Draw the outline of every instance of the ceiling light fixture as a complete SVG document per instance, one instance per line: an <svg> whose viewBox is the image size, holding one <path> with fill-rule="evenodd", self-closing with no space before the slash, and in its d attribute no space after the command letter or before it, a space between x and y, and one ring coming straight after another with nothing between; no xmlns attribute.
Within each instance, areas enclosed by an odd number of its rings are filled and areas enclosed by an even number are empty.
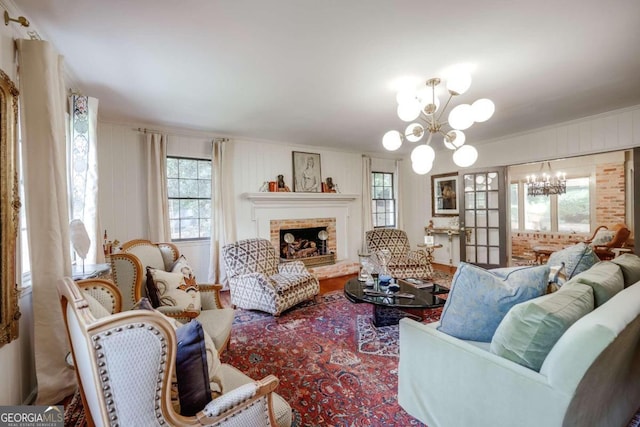
<svg viewBox="0 0 640 427"><path fill-rule="evenodd" d="M528 196L537 196L542 195L547 196L565 194L566 192L566 173L562 172L557 172L555 176L552 175L550 162L547 162L549 173L542 172L544 166L544 162L541 166L541 175L527 175L527 192Z"/></svg>
<svg viewBox="0 0 640 427"><path fill-rule="evenodd" d="M440 110L440 102L436 94L436 88L442 81L438 78L432 78L426 81L426 86L419 89L402 90L395 96L398 103L397 114L401 120L412 123L407 126L404 133L394 130L389 131L383 136L382 143L386 150L393 151L399 149L405 139L411 142L419 142L428 131L429 135L427 141L413 149L411 156L413 171L419 174L426 174L431 170L436 153L430 144L435 133L444 136L444 144L447 149L454 150L453 157L455 164L461 167L467 167L473 165L477 159L478 153L474 147L465 143L465 135L462 131L468 128L476 122L483 122L487 120L494 114L495 106L491 100L485 98L477 100L472 104L461 104L450 110L447 121L443 123L442 118L453 97L465 93L471 85L471 76L465 72L458 72L447 79L446 86L449 96L443 108ZM451 127L449 131L444 130L445 126ZM422 122L413 122L418 119Z"/></svg>

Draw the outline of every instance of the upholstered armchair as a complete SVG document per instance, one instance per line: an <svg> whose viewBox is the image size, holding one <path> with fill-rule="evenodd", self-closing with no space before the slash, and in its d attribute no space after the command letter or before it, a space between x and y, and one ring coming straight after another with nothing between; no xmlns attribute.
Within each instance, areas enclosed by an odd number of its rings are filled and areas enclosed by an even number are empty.
<svg viewBox="0 0 640 427"><path fill-rule="evenodd" d="M610 229L606 226L602 225L597 228L594 233L589 239L585 240L585 243L590 244L600 260L609 260L615 258L615 252L611 249L624 247L631 233L628 227L624 224L619 223L614 225Z"/></svg>
<svg viewBox="0 0 640 427"><path fill-rule="evenodd" d="M122 311L122 299L121 294L116 286L110 281L103 279L91 279L79 280L75 282L76 284L83 294L88 294L110 314L114 314Z"/></svg>
<svg viewBox="0 0 640 427"><path fill-rule="evenodd" d="M178 413L171 398L172 390L172 379L175 375L177 346L176 333L168 319L155 311L143 310L131 310L96 319L92 312L86 299L86 294L68 277L57 282L59 295L79 388L89 425L118 425L127 426L160 425L183 426L270 426L287 427L291 425L291 407L274 392L279 380L271 374L260 381L254 381L230 365L222 364L217 369L221 384L222 394L212 400L194 416L185 416Z"/></svg>
<svg viewBox="0 0 640 427"><path fill-rule="evenodd" d="M123 296L123 310L129 310L143 297L147 297L147 267L164 271L170 271L173 265L180 257L179 249L172 243L153 243L147 240L138 239L123 243L120 252L111 255L112 278ZM230 308L223 308L220 298L221 284L196 284L200 299L200 310L187 312L171 306L162 306L157 308L162 313L183 322L196 318L212 338L219 351L227 347L230 336L231 328L234 317L234 310Z"/></svg>
<svg viewBox="0 0 640 427"><path fill-rule="evenodd" d="M372 259L377 265L381 265L378 259L378 252L386 248L390 253L390 259L387 266L392 277L399 278L430 278L432 269L425 252L421 250L410 250L409 240L405 231L396 229L391 229L381 228L372 230L366 232L365 238L368 252L372 254Z"/></svg>
<svg viewBox="0 0 640 427"><path fill-rule="evenodd" d="M269 240L257 238L252 238L225 245L222 251L228 277L232 304L240 308L264 311L278 317L283 311L301 302L315 297L319 292L319 283L316 277L309 273L302 261L295 261L280 263L277 252Z"/></svg>

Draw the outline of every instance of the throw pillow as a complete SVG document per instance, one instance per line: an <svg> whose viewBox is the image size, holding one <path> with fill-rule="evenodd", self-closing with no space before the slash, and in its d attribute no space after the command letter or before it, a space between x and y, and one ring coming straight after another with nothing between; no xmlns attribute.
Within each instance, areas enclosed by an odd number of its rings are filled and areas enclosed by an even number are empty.
<svg viewBox="0 0 640 427"><path fill-rule="evenodd" d="M467 263L461 262L453 278L451 290L447 298L441 317L440 324L437 329L444 333L461 339L485 342L490 342L495 331L505 315L513 305L543 295L548 283L549 269L547 265L514 268L509 271L499 269L498 274Z"/></svg>
<svg viewBox="0 0 640 427"><path fill-rule="evenodd" d="M588 286L577 283L573 283L565 285L557 292L517 304L506 315L498 327L491 342L490 348L491 352L519 364L534 370L539 371L546 357L558 340L567 329L580 318L594 309L594 303L593 290Z"/></svg>
<svg viewBox="0 0 640 427"><path fill-rule="evenodd" d="M567 279L571 279L578 274L588 269L597 263L599 259L593 251L591 247L584 243L579 243L551 254L547 262L548 265L559 265L563 263L565 264L565 275Z"/></svg>
<svg viewBox="0 0 640 427"><path fill-rule="evenodd" d="M634 254L623 254L613 259L612 258L612 262L620 266L624 277L624 286L625 288L634 284L640 281L640 257Z"/></svg>
<svg viewBox="0 0 640 427"><path fill-rule="evenodd" d="M212 339L208 333L203 329L204 340L206 351L206 357L208 369L208 375L210 383L210 387L215 397L222 393L222 383L219 374L219 369L221 365L218 352ZM153 311L157 313L168 321L173 327L175 330L183 325L175 319L167 316L153 308L151 304L147 298L142 298L134 305L134 309L143 309ZM173 383L176 382L174 377Z"/></svg>
<svg viewBox="0 0 640 427"><path fill-rule="evenodd" d="M147 267L148 273L152 278L158 291L159 301L159 306L168 306L185 313L190 313L199 314L201 307L200 294L196 286L186 285L183 274L168 272L158 269Z"/></svg>
<svg viewBox="0 0 640 427"><path fill-rule="evenodd" d="M591 246L605 245L611 241L615 235L616 231L608 230L603 228L598 230L591 242Z"/></svg>
<svg viewBox="0 0 640 427"><path fill-rule="evenodd" d="M593 288L595 302L595 306L598 307L606 302L616 294L624 289L624 278L620 267L616 264L606 261L601 261L588 270L576 276L573 280L589 286Z"/></svg>
<svg viewBox="0 0 640 427"><path fill-rule="evenodd" d="M197 283L195 275L190 265L184 256L185 255L181 255L174 263L171 268L170 271L174 273L181 273L185 279L185 283L189 286L193 286L197 288Z"/></svg>
<svg viewBox="0 0 640 427"><path fill-rule="evenodd" d="M209 383L204 333L201 325L198 321L194 320L176 329L177 350L176 359L176 373L181 415L186 416L193 416L205 407L212 399Z"/></svg>
<svg viewBox="0 0 640 427"><path fill-rule="evenodd" d="M159 292L152 275L149 270L150 270L149 266L147 269L146 286L147 295L152 306L152 307L156 308L160 306L160 299Z"/></svg>

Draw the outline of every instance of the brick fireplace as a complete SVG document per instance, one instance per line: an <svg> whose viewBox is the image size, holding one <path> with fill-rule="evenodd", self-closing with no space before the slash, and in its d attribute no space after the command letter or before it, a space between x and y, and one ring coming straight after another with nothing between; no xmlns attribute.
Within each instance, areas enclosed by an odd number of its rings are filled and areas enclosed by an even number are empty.
<svg viewBox="0 0 640 427"><path fill-rule="evenodd" d="M336 234L336 218L311 218L307 219L296 219L270 220L270 239L275 248L279 248L280 257L287 260L296 259L302 260L307 266L313 266L331 264L335 262L335 254L337 249ZM326 231L327 239L323 241L319 236L320 231ZM284 240L286 235L290 236L295 240L289 243Z"/></svg>
<svg viewBox="0 0 640 427"><path fill-rule="evenodd" d="M358 196L354 195L337 193L244 193L243 197L251 201L251 215L256 227L250 234L270 240L276 249L281 254L280 229L293 230L308 228L326 227L328 236L327 241L327 253L335 253L335 263L331 265L308 265L307 268L320 279L345 275L358 272L357 251L360 242L356 240L358 232L354 232L350 221L351 211Z"/></svg>

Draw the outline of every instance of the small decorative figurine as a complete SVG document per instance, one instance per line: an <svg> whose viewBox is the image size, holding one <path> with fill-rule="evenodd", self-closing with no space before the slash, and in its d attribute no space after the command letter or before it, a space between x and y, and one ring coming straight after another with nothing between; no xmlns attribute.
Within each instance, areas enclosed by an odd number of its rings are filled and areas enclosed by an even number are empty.
<svg viewBox="0 0 640 427"><path fill-rule="evenodd" d="M335 193L337 189L337 185L333 183L332 177L327 177L326 180L326 184L327 192L331 193Z"/></svg>
<svg viewBox="0 0 640 427"><path fill-rule="evenodd" d="M287 187L284 181L284 176L281 174L277 176L277 191L280 192L290 192L290 190L288 186Z"/></svg>

